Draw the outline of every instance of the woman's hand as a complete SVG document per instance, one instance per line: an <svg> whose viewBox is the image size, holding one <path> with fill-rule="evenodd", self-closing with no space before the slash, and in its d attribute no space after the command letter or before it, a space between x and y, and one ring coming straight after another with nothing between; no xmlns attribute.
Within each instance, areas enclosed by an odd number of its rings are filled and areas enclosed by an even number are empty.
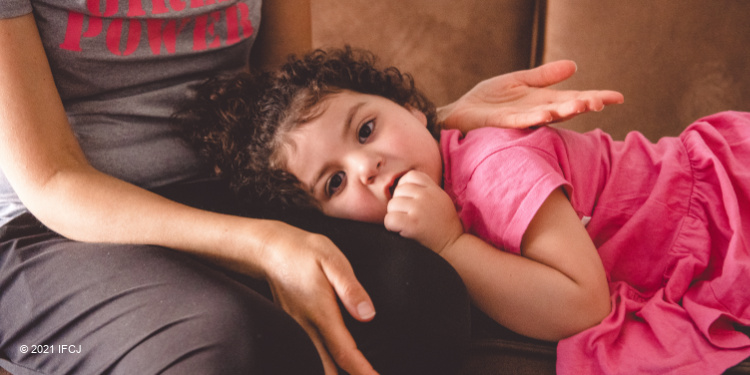
<svg viewBox="0 0 750 375"><path fill-rule="evenodd" d="M463 133L475 128L488 126L514 128L523 128L567 120L579 114L591 111L600 111L607 105L623 103L624 99L622 94L616 91L600 90L583 91L550 89L548 86L561 82L571 77L577 69L574 61L562 60L543 65L537 68L500 75L481 82L455 102L438 109L439 120L448 128L460 129Z"/></svg>
<svg viewBox="0 0 750 375"><path fill-rule="evenodd" d="M417 171L410 171L401 178L387 207L387 212L384 222L387 229L399 233L401 236L415 240L439 254L463 234L463 228L452 201L446 192L425 174Z"/></svg>
<svg viewBox="0 0 750 375"><path fill-rule="evenodd" d="M336 363L344 370L352 374L376 374L376 372L358 349L354 340L344 324L340 310L336 300L337 295L351 315L356 319L364 322L372 320L375 314L372 302L362 286L358 282L348 261L340 251L327 237L305 231L284 223L272 221L263 246L264 262L264 275L270 285L275 301L301 325L312 339L322 359L326 374L336 374Z"/></svg>

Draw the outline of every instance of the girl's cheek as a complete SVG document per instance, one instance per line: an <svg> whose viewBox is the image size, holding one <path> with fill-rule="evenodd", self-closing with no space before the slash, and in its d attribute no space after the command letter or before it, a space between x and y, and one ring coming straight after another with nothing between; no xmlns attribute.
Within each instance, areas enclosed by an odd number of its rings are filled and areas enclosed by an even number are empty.
<svg viewBox="0 0 750 375"><path fill-rule="evenodd" d="M386 204L373 199L374 200L367 200L361 199L351 203L344 209L348 212L345 218L358 221L383 224L386 212Z"/></svg>

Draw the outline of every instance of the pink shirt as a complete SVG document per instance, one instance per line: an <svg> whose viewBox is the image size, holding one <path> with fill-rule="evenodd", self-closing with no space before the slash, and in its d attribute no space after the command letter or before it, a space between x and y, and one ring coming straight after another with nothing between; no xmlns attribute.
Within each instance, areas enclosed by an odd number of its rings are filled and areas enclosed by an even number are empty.
<svg viewBox="0 0 750 375"><path fill-rule="evenodd" d="M638 133L630 133L624 141L615 141L599 130L583 134L545 126L534 130L478 129L461 138L457 131L442 132L441 148L445 165L444 187L453 200L465 229L506 252L519 253L521 238L539 207L554 189L562 187L597 248L608 276L613 312L598 325L558 343L558 374L631 374L638 373L717 374L750 356L750 338L734 329L735 325L750 326L750 231L750 113L724 112L697 121L680 135L652 143Z"/></svg>
<svg viewBox="0 0 750 375"><path fill-rule="evenodd" d="M475 234L503 250L520 254L521 238L534 215L552 191L562 186L579 216L584 222L590 219L597 199L606 182L609 162L608 150L612 144L611 138L599 130L584 135L556 128L543 127L535 130L482 128L471 132L462 139L460 132L454 130L444 131L441 135L441 145L445 168L444 187L454 201L466 231Z"/></svg>

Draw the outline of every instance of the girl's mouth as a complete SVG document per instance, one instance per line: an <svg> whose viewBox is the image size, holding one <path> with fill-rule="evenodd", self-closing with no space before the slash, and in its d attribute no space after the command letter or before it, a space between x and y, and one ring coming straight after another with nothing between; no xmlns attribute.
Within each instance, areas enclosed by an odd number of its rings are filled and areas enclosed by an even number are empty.
<svg viewBox="0 0 750 375"><path fill-rule="evenodd" d="M393 182L389 188L390 196L392 198L399 181L403 174L401 174L395 178Z"/></svg>

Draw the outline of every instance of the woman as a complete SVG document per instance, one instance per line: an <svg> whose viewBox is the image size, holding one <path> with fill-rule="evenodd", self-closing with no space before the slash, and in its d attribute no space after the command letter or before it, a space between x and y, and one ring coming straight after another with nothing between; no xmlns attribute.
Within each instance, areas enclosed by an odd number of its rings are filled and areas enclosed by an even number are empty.
<svg viewBox="0 0 750 375"><path fill-rule="evenodd" d="M235 217L221 199L221 183L206 180L209 170L169 129L169 114L191 85L210 74L244 69L257 34L251 61L260 66L274 65L289 53L310 49L310 18L308 1L242 1L10 0L0 6L0 225L0 331L1 365L15 373L149 373L173 371L183 373L335 373L338 368L354 374L449 371L457 365L457 357L445 355L466 338L466 297L456 273L436 256L370 227L351 224L346 231L321 219L292 216L272 219ZM466 121L467 112L500 121L495 125L528 126L562 119L612 102L598 92L557 92L544 87L573 75L574 66L566 62L504 76L485 82L439 113L454 128L477 121ZM76 346L77 353L61 352L63 344ZM453 309L431 309L438 304Z"/></svg>

